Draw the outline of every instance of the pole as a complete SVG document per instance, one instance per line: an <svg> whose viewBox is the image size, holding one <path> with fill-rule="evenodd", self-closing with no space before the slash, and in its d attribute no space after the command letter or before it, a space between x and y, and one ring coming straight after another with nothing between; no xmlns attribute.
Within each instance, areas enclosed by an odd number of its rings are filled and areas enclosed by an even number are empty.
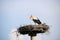
<svg viewBox="0 0 60 40"><path fill-rule="evenodd" d="M31 36L31 40L34 40L34 36Z"/></svg>

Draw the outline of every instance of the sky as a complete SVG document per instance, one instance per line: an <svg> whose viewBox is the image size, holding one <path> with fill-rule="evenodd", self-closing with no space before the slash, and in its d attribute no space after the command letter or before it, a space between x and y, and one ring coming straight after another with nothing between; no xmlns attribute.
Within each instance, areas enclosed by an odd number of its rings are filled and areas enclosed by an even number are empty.
<svg viewBox="0 0 60 40"><path fill-rule="evenodd" d="M42 23L47 23L45 24L49 25L50 28L49 31L48 35L44 34L37 34L37 37L36 35L35 40L60 40L60 30L59 32L60 28L60 10L59 12L60 8L59 10L60 6L60 0L0 0L0 40L11 40L9 38L9 34L12 29L20 27L21 25L25 25L34 24L29 18L30 15L36 16L40 19ZM30 37L27 35L22 35L22 40L30 40Z"/></svg>

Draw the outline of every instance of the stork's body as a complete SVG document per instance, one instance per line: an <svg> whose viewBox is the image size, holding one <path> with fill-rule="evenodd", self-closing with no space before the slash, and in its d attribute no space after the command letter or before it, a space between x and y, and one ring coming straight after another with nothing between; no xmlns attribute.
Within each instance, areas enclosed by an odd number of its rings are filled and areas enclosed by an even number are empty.
<svg viewBox="0 0 60 40"><path fill-rule="evenodd" d="M31 15L30 18L32 20L36 23L34 24L38 23L36 24L41 24L41 21L36 17Z"/></svg>

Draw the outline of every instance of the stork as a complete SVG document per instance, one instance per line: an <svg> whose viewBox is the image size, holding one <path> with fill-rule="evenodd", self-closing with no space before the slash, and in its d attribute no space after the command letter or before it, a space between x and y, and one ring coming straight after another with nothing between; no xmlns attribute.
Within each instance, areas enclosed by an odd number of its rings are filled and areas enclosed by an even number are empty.
<svg viewBox="0 0 60 40"><path fill-rule="evenodd" d="M31 14L30 19L34 21L35 25L37 22L37 24L41 24L41 21L37 18L39 17L32 16Z"/></svg>

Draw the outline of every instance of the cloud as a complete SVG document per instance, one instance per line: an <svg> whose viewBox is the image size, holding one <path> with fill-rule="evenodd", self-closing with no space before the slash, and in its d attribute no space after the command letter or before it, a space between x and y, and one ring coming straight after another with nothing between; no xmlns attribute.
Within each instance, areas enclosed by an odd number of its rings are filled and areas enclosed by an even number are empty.
<svg viewBox="0 0 60 40"><path fill-rule="evenodd" d="M23 35L19 34L17 31L17 29L12 29L9 36L10 38L10 40L23 40Z"/></svg>

